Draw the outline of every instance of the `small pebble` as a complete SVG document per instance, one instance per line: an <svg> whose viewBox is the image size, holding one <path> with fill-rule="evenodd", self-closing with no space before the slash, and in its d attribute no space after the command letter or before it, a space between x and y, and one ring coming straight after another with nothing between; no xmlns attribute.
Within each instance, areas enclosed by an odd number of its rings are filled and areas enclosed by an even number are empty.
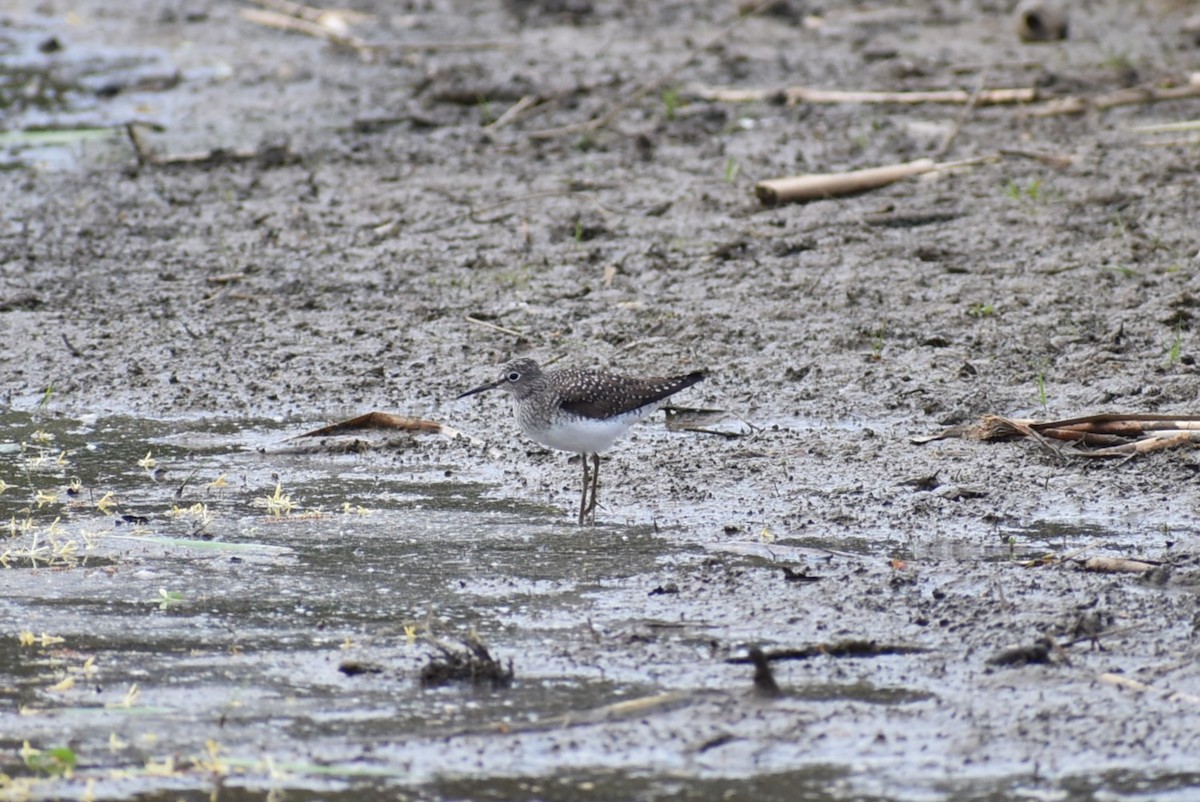
<svg viewBox="0 0 1200 802"><path fill-rule="evenodd" d="M1068 35L1068 15L1064 7L1053 0L1023 0L1015 9L1015 25L1018 36L1025 42L1044 42L1064 40Z"/></svg>

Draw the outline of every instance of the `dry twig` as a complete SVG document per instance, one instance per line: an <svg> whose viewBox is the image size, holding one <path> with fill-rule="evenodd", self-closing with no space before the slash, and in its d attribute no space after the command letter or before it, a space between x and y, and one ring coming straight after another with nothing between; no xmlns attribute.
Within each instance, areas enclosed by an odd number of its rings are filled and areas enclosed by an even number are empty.
<svg viewBox="0 0 1200 802"><path fill-rule="evenodd" d="M998 152L1003 156L1026 158L1034 160L1056 169L1065 169L1074 163L1074 156L1050 153L1016 148L1001 148Z"/></svg>
<svg viewBox="0 0 1200 802"><path fill-rule="evenodd" d="M371 15L347 9L326 9L308 6L289 0L252 0L257 4L285 15L315 23L332 30L344 30L351 24L359 24L371 21Z"/></svg>
<svg viewBox="0 0 1200 802"><path fill-rule="evenodd" d="M1106 672L1097 677L1103 683L1116 687L1136 691L1140 693L1147 693L1154 692L1166 701L1185 703L1195 705L1200 704L1200 697L1192 694L1157 688L1125 676Z"/></svg>
<svg viewBox="0 0 1200 802"><path fill-rule="evenodd" d="M539 104L541 100L537 95L524 95L515 103L491 123L484 127L484 131L495 131L513 122L517 119L527 110Z"/></svg>
<svg viewBox="0 0 1200 802"><path fill-rule="evenodd" d="M495 733L544 732L583 726L597 725L643 718L683 708L711 698L720 698L725 695L714 691L699 690L695 691L673 691L623 701L595 708L527 721L501 722L461 728L445 733L446 738Z"/></svg>
<svg viewBox="0 0 1200 802"><path fill-rule="evenodd" d="M796 86L777 89L733 89L693 85L688 88L688 96L692 99L734 103L757 102L781 102L791 106L803 103L817 105L856 104L889 104L908 105L939 104L981 106L1029 103L1037 99L1037 88L1014 88L978 89L973 92L958 89L913 91L880 91L830 90Z"/></svg>
<svg viewBox="0 0 1200 802"><path fill-rule="evenodd" d="M480 319L469 315L465 315L464 320L470 323L504 334L515 337L520 340L526 339L526 336L521 332L517 330L503 327Z"/></svg>
<svg viewBox="0 0 1200 802"><path fill-rule="evenodd" d="M962 127L972 112L978 105L979 97L985 90L986 73L981 73L976 87L969 100L955 120L953 125L945 136L934 154L938 159L946 154L961 131Z"/></svg>

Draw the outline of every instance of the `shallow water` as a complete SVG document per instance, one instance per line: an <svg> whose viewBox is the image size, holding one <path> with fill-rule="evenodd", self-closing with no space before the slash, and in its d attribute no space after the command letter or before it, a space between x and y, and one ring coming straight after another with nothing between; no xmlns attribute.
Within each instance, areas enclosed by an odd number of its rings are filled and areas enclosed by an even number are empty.
<svg viewBox="0 0 1200 802"><path fill-rule="evenodd" d="M400 789L428 798L703 798L751 786L760 798L928 798L943 791L921 784L892 750L844 752L862 731L936 742L950 712L939 688L909 677L914 657L841 662L815 674L809 664L776 664L789 695L774 703L752 697L748 668L724 664L727 644L760 639L740 602L719 612L698 588L718 590L755 565L798 558L818 575L871 558L870 544L838 543L839 558L819 541L793 541L706 553L644 526L569 527L560 511L495 497L482 485L455 480L456 468L417 457L419 440L381 440L366 455L292 439L303 427L270 421L73 419L11 412L0 418L0 475L9 485L0 500L8 520L0 616L8 623L0 647L0 770L11 793L22 798L170 798L219 792L222 798L284 790L290 798L352 798ZM475 632L517 675L511 688L421 687L418 676L441 642L451 646ZM999 766L954 788L974 799L1004 799L1019 767L998 745ZM1031 534L1029 546L1066 548L1096 533L1057 529ZM1183 779L1155 773L1142 778L1156 794L1181 787ZM593 719L588 712L640 698L646 707ZM46 752L67 747L76 765L66 775ZM874 786L860 770L870 764L891 780ZM350 677L338 668L351 663L371 670ZM842 732L830 739L811 737L827 726ZM824 720L838 708L846 724ZM681 696L655 703L664 689Z"/></svg>
<svg viewBox="0 0 1200 802"><path fill-rule="evenodd" d="M387 776L405 784L437 780L445 750L431 734L475 724L521 722L597 706L651 690L653 685L599 671L577 671L555 656L556 632L584 627L604 588L651 569L663 556L663 544L646 528L572 528L544 509L482 497L482 486L430 479L445 469L364 471L360 458L291 451L285 438L296 431L276 424L102 419L90 422L9 413L0 420L0 476L12 478L2 500L4 517L14 522L5 540L3 618L10 623L0 653L0 673L10 705L0 716L0 748L16 751L23 743L69 745L78 757L77 775L101 783L94 791L101 798L210 785L214 771L192 762L222 763L227 783L351 793L360 776ZM435 639L450 643L475 631L492 643L500 660L513 659L519 679L505 692L452 688L422 690L415 681ZM31 796L84 796L82 782L28 778ZM424 738L398 757L368 757L382 739ZM337 670L344 660L377 665L383 673L349 678ZM17 631L50 637L43 645L19 645ZM536 774L554 768L550 759L523 769ZM4 772L20 777L21 765L5 764ZM107 496L113 508L96 507Z"/></svg>

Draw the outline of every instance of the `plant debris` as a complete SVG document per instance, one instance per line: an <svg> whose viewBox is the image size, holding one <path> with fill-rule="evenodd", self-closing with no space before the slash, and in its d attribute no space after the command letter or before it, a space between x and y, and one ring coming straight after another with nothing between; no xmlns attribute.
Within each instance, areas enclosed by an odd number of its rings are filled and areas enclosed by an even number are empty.
<svg viewBox="0 0 1200 802"><path fill-rule="evenodd" d="M941 439L957 438L991 441L1030 439L1057 455L1067 457L1106 458L1129 458L1153 451L1174 448L1191 443L1200 443L1200 415L1139 414L1135 413L1104 413L1073 418L1048 421L1013 419L995 415L985 415L980 423L951 427L936 435L914 438L913 442L919 444Z"/></svg>
<svg viewBox="0 0 1200 802"><path fill-rule="evenodd" d="M438 642L434 643L440 654L433 656L428 664L421 671L420 680L422 687L436 687L458 682L465 682L476 686L489 685L494 689L510 687L514 676L511 657L505 665L493 658L485 644L473 635L461 641L465 649L452 648Z"/></svg>

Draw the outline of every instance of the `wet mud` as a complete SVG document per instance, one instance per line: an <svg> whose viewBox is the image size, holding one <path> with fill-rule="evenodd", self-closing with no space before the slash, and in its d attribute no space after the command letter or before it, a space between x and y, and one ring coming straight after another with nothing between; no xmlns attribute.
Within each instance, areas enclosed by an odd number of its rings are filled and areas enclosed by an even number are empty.
<svg viewBox="0 0 1200 802"><path fill-rule="evenodd" d="M1106 462L1066 458L1031 442L913 441L989 413L1045 419L1099 412L1196 412L1197 184L1194 141L1151 127L1197 117L1196 97L1038 115L1032 106L726 102L701 99L707 87L912 91L1034 86L1050 100L1183 83L1200 56L1184 4L1099 2L1073 15L1065 41L1024 44L1003 4L912 3L815 9L789 2L733 25L731 3L354 3L372 18L350 29L376 48L347 47L253 24L232 4L16 3L0 12L0 152L0 522L0 793L15 799L321 798L688 799L1192 799L1200 782L1200 552L1196 453L1188 447ZM726 412L705 433L645 422L605 455L596 527L575 527L580 460L524 441L502 396L453 400L517 353L639 374L710 373L673 401ZM765 208L752 191L756 180L933 158L964 160L1010 154L849 197ZM451 429L296 438L324 424L375 410L422 417ZM480 643L511 683L421 682L424 671ZM1087 557L1138 558L1138 574L1083 570ZM757 675L750 649L761 649L779 692ZM554 133L618 109L605 126Z"/></svg>

